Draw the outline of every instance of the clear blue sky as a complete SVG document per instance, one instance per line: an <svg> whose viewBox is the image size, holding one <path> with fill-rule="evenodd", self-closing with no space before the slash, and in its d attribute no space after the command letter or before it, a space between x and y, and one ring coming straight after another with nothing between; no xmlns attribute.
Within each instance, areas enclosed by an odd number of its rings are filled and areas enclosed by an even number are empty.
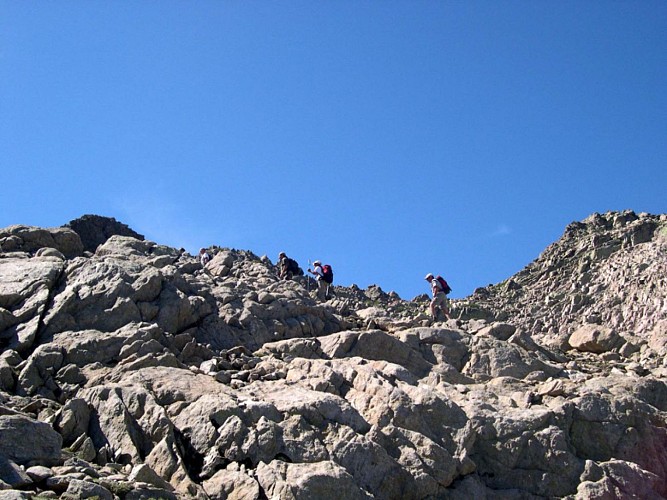
<svg viewBox="0 0 667 500"><path fill-rule="evenodd" d="M596 212L627 209L657 213L667 213L667 1L654 1L204 1L0 1L0 227L16 224L56 227L87 213L114 217L154 241L196 252L200 246L215 245L251 250L274 260L282 249L305 265L316 257L333 265L338 284L378 285L408 298L428 290L423 278L428 271L448 277L456 298L470 294L476 287L502 281L524 267L561 236L567 224Z"/></svg>

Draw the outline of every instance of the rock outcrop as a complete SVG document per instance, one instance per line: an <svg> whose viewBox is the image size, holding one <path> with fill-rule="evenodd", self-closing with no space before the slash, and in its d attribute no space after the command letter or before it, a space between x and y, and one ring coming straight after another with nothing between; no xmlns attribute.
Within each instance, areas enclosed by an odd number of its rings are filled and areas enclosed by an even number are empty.
<svg viewBox="0 0 667 500"><path fill-rule="evenodd" d="M110 237L115 235L131 237L140 240L144 240L144 236L137 233L126 225L112 218L93 215L85 215L77 219L71 221L63 227L69 228L79 235L85 251L95 252L98 246L104 244Z"/></svg>
<svg viewBox="0 0 667 500"><path fill-rule="evenodd" d="M627 212L596 215L568 226L562 238L516 276L453 303L453 320L434 324L427 318L428 298L407 301L374 285L367 289L335 287L335 298L321 304L310 295L307 277L279 281L274 263L249 251L214 247L212 260L203 268L189 253L152 242L112 219L87 216L55 230L13 225L0 233L0 498L276 498L466 499L471 498L667 498L667 373L664 362L667 343L667 217Z"/></svg>

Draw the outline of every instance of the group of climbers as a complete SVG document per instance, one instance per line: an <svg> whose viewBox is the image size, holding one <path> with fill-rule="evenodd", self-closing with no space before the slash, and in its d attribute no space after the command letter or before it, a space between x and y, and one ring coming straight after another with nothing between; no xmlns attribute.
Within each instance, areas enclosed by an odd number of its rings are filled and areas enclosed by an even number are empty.
<svg viewBox="0 0 667 500"><path fill-rule="evenodd" d="M430 303L430 309L431 315L434 321L439 320L441 314L447 319L451 319L449 309L447 295L452 291L446 280L441 276L434 276L431 272L424 278L430 283L432 295L432 299ZM330 287L333 282L333 273L330 265L322 265L321 261L315 260L313 263L314 269L308 268L308 272L314 275L317 283L317 298L322 301L327 300L330 295ZM304 274L296 261L288 257L284 252L280 252L278 261L279 275L280 279L292 279L295 274Z"/></svg>
<svg viewBox="0 0 667 500"><path fill-rule="evenodd" d="M447 295L452 291L446 280L440 276L434 276L431 272L425 276L425 280L429 282L432 294L432 299L429 306L431 315L434 321L440 320L440 313L447 319L451 319L449 309ZM331 266L327 264L322 264L320 260L313 261L313 269L308 268L307 271L314 276L317 284L316 297L321 301L328 300L331 294L331 286L333 282L333 272ZM300 276L304 274L296 261L287 256L285 252L280 252L278 260L279 279L290 280L295 276ZM202 247L199 253L200 262L203 267L212 259L211 255Z"/></svg>
<svg viewBox="0 0 667 500"><path fill-rule="evenodd" d="M333 282L333 272L331 266L327 264L323 264L318 260L313 261L313 269L308 268L308 272L315 276L317 287L316 295L319 300L324 301L330 297L331 291L331 286ZM292 279L295 274L303 275L303 272L296 261L288 257L284 252L280 252L278 261L279 275L280 279Z"/></svg>

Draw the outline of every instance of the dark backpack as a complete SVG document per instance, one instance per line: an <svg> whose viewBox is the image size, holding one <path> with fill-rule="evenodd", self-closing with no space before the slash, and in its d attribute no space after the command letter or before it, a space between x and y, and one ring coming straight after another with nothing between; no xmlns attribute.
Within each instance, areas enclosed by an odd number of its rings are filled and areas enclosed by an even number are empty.
<svg viewBox="0 0 667 500"><path fill-rule="evenodd" d="M445 295L449 294L452 290L445 279L441 276L437 276L436 278L440 284Z"/></svg>
<svg viewBox="0 0 667 500"><path fill-rule="evenodd" d="M286 266L287 270L295 275L303 275L303 271L295 260L291 258L287 258L287 261Z"/></svg>
<svg viewBox="0 0 667 500"><path fill-rule="evenodd" d="M331 266L327 264L326 264L322 266L323 277L322 278L325 282L331 284L333 281L333 272Z"/></svg>

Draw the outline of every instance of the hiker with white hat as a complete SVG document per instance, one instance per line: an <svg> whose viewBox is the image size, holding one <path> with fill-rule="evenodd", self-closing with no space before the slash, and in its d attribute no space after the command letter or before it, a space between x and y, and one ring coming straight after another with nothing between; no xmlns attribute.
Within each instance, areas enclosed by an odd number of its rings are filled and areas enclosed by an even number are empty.
<svg viewBox="0 0 667 500"><path fill-rule="evenodd" d="M330 285L333 281L333 274L330 265L322 265L321 261L316 260L313 262L314 268L312 271L309 267L308 272L314 275L318 285L317 293L317 297L320 301L324 301L328 299Z"/></svg>

